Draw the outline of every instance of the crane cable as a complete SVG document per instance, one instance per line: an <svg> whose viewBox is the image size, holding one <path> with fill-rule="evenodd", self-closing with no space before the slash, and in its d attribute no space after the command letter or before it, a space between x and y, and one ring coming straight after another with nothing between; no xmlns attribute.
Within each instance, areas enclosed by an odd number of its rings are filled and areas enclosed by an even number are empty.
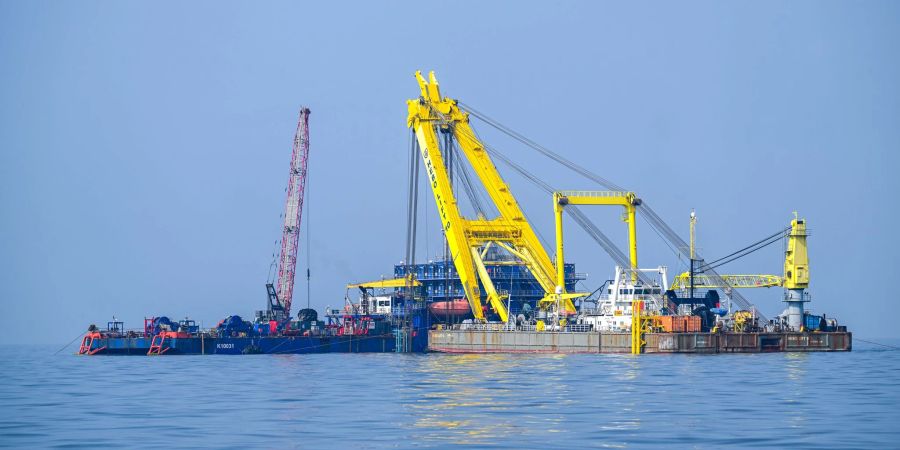
<svg viewBox="0 0 900 450"><path fill-rule="evenodd" d="M464 103L456 102L467 112L505 134L588 179L610 190L625 191L622 187L588 170L552 151L542 146ZM649 206L644 200L637 208L651 225L655 225L662 234L684 254L688 252L688 244L676 234ZM737 291L732 289L731 296L732 300L744 309L755 309L752 304ZM710 267L705 273L714 279L721 280L721 276ZM757 312L758 316L765 321L766 317L762 314ZM728 282L723 284L728 287Z"/></svg>
<svg viewBox="0 0 900 450"><path fill-rule="evenodd" d="M558 162L610 188L621 191L623 189L617 185L582 168L529 139L461 103L460 104L478 118L507 134L519 141ZM564 209L609 255L618 265L631 270L630 259L600 230L593 223L578 207L570 206ZM552 195L556 190L536 176L489 145L485 144L483 140L477 139L483 144L486 151L500 160L547 193ZM637 270L637 277L643 282L648 284L651 282L647 276Z"/></svg>
<svg viewBox="0 0 900 450"><path fill-rule="evenodd" d="M790 230L790 227L787 227L753 244L709 263L705 263L694 270L703 270L715 268L731 262L737 259L741 258L781 240L786 232Z"/></svg>
<svg viewBox="0 0 900 450"><path fill-rule="evenodd" d="M610 190L619 191L625 191L626 189L584 168L511 129L475 109L469 105L462 102L458 102L459 106L476 117L507 135L574 171L589 179L594 181Z"/></svg>
<svg viewBox="0 0 900 450"><path fill-rule="evenodd" d="M577 206L570 206L565 209L582 228L602 247L603 247L615 262L622 267L630 267L630 263L627 256L612 243L584 214ZM549 185L536 176L495 149L485 145L485 149L493 156L548 193L552 194L555 190ZM645 275L638 270L637 275L640 280L646 284L650 284L651 280Z"/></svg>
<svg viewBox="0 0 900 450"><path fill-rule="evenodd" d="M415 258L417 210L418 188L418 178L419 168L417 151L418 147L418 141L410 135L409 144L409 167L407 210L407 235L405 264L407 269L407 276L411 275L410 272L413 268Z"/></svg>
<svg viewBox="0 0 900 450"><path fill-rule="evenodd" d="M571 206L565 209L581 227L602 247L619 266L627 268L631 271L630 261L620 249L576 207ZM475 116L487 122L492 126L515 138L515 139L574 170L581 170L578 172L590 177L595 181L612 187L618 190L623 190L611 182L591 173L518 133L479 113L473 112ZM472 129L475 136L467 135L483 144L485 151L499 159L515 170L521 175L551 195L555 192L555 189L495 149L488 145L478 136L476 132ZM650 280L638 270L636 275L643 282L649 284ZM548 243L539 232L535 230L544 247L549 247ZM443 114L432 108L435 113L446 119ZM530 223L530 221L523 209L523 214Z"/></svg>
<svg viewBox="0 0 900 450"><path fill-rule="evenodd" d="M466 132L460 131L460 133L472 140L479 142L485 147L484 149L486 152L489 148L480 137L475 130L470 127L471 132ZM429 104L429 110L436 116L441 118L443 124L453 127L453 123L446 115ZM546 248L550 247L547 241L537 228L532 227L533 232L534 231L542 245ZM525 211L520 206L519 208L525 219L528 223L533 223ZM511 223L509 219L501 215L500 214L500 219L512 225L516 225Z"/></svg>
<svg viewBox="0 0 900 450"><path fill-rule="evenodd" d="M457 147L454 143L456 141L450 140L450 149L453 153L453 163L459 179L463 185L464 191L475 211L482 216L485 216L485 209L476 189L475 188L470 175L468 166L464 165L461 161L461 156Z"/></svg>
<svg viewBox="0 0 900 450"><path fill-rule="evenodd" d="M303 193L306 212L306 219L305 223L306 227L306 243L305 247L307 260L306 276L307 280L307 309L310 309L311 299L311 242L311 229L309 193L310 189L309 172L307 168L306 176L306 180L304 184L304 188L305 192ZM307 167L308 165L308 158L307 160Z"/></svg>

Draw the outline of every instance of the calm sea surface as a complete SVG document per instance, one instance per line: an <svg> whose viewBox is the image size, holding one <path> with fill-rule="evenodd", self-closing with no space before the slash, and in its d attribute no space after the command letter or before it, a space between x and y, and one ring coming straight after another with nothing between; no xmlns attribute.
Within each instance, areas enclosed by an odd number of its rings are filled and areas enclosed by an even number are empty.
<svg viewBox="0 0 900 450"><path fill-rule="evenodd" d="M900 448L900 351L879 349L856 342L856 351L843 354L674 355L617 356L443 355L364 354L131 357L75 357L73 348L54 356L55 348L0 346L0 447L230 447L389 448L466 446L508 448L563 447L703 447Z"/></svg>

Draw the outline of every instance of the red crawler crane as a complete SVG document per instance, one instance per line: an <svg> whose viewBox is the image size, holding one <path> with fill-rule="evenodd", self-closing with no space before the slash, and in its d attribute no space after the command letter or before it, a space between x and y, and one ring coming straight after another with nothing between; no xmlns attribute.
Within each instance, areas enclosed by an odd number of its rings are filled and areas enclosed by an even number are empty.
<svg viewBox="0 0 900 450"><path fill-rule="evenodd" d="M308 121L310 110L302 106L293 145L290 174L288 183L280 257L278 261L278 275L275 286L271 283L266 284L269 304L270 319L286 323L285 327L289 326L291 309L300 236L300 227L304 200L309 150L309 136Z"/></svg>

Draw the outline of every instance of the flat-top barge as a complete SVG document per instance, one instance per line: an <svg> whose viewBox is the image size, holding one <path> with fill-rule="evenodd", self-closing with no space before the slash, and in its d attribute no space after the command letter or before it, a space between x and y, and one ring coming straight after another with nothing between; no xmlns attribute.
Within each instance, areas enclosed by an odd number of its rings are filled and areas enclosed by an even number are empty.
<svg viewBox="0 0 900 450"><path fill-rule="evenodd" d="M577 331L567 332L546 332L473 329L446 329L429 331L429 351L452 353L613 353L625 354L633 353L631 333L610 333ZM851 332L781 332L725 333L696 332L692 333L648 333L643 335L644 342L640 348L642 353L706 353L817 352L850 351L852 346Z"/></svg>

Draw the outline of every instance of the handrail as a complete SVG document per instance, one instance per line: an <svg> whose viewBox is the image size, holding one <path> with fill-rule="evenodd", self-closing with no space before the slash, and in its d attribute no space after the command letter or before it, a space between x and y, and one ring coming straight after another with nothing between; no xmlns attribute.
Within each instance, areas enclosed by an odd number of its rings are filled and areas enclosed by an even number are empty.
<svg viewBox="0 0 900 450"><path fill-rule="evenodd" d="M630 192L626 191L598 191L576 190L568 190L564 191L558 191L559 194L563 196L595 197L627 197Z"/></svg>

